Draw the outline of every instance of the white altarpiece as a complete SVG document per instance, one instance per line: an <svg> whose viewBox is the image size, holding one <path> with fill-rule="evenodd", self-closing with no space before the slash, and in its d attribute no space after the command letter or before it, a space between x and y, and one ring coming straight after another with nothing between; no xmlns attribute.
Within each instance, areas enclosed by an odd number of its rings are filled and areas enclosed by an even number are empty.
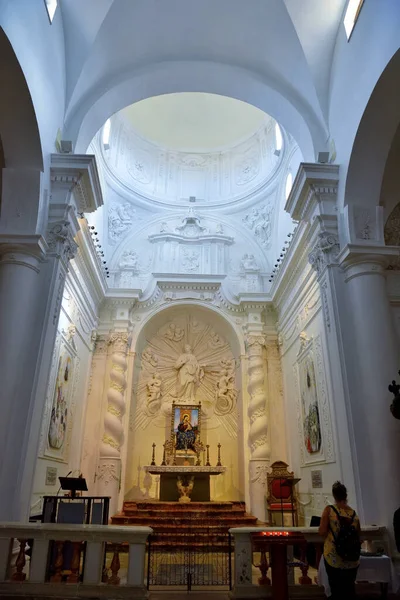
<svg viewBox="0 0 400 600"><path fill-rule="evenodd" d="M241 443L238 439L238 427L241 398L238 392L239 364L225 338L209 322L183 311L164 324L147 342L142 352L137 357L138 375L134 384L132 410L128 443L128 462L126 476L126 499L155 498L159 495L157 477L146 474L142 467L150 463L153 441L156 445L156 463L161 464L163 444L170 436L170 429L172 402L192 404L201 402L202 412L202 429L201 442L210 446L210 461L213 466L217 464L217 444L221 443L222 461L227 468L227 472L214 480L211 492L211 500L240 500L244 498L244 491L239 489L239 457Z"/></svg>

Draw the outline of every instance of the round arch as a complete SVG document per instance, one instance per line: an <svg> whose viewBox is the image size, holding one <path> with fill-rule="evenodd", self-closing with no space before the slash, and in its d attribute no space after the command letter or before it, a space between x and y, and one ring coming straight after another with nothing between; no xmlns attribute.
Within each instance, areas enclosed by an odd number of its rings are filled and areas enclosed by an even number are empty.
<svg viewBox="0 0 400 600"><path fill-rule="evenodd" d="M314 161L317 153L327 146L327 132L309 105L288 85L284 86L272 77L267 81L256 73L248 70L227 64L204 61L172 61L148 65L145 69L125 74L113 82L104 81L67 117L65 137L75 140L75 152L85 152L95 134L112 114L135 102L154 96L171 93L188 92L205 92L231 97L251 104L269 114L285 128L294 138L300 147L305 160Z"/></svg>
<svg viewBox="0 0 400 600"><path fill-rule="evenodd" d="M344 205L361 204L366 207L372 207L379 204L381 195L381 190L387 161L393 141L400 124L400 89L399 85L400 77L400 51L399 49L389 62L380 77L372 93L361 119L354 142L347 172Z"/></svg>
<svg viewBox="0 0 400 600"><path fill-rule="evenodd" d="M136 354L142 350L146 341L146 336L157 330L161 326L166 323L166 319L181 313L184 310L197 310L205 315L205 317L223 323L230 335L227 340L231 345L233 353L237 358L245 353L244 338L241 339L233 322L216 306L211 306L198 301L187 301L183 302L174 302L161 308L158 306L151 310L141 322L137 329L135 329L132 336L131 349Z"/></svg>
<svg viewBox="0 0 400 600"><path fill-rule="evenodd" d="M3 29L0 27L0 133L4 157L4 165L8 168L30 168L43 171L43 158L38 125L30 93L21 67L10 42Z"/></svg>
<svg viewBox="0 0 400 600"><path fill-rule="evenodd" d="M136 353L133 367L130 405L128 409L130 426L126 446L126 469L122 478L123 483L120 500L132 500L151 497L157 491L142 469L149 459L153 440L157 445L156 458L157 464L161 461L162 445L170 436L171 411L167 409L176 387L171 388L171 372L164 354L166 346L173 362L184 350L184 345L190 343L198 360L203 361L205 355L209 356L209 370L207 375L207 364L199 363L206 371L203 383L196 396L196 403L202 401L202 442L210 445L211 460L216 461L217 443L221 442L224 465L230 465L230 475L219 479L212 493L214 497L223 500L243 500L246 494L245 460L246 450L243 422L244 417L241 387L243 365L238 360L244 346L233 324L215 307L209 307L199 302L176 302L161 309L154 309L146 316L132 341L132 349ZM236 403L228 413L221 417L214 409L214 386L221 376L214 370L222 357L237 360L236 383L239 392ZM154 372L160 374L163 382L166 399L150 418L146 411L140 410L146 397L146 384L151 378L151 364L156 364ZM165 342L167 329L170 323L175 323L177 339L168 338ZM154 363L144 363L143 353L147 345ZM221 336L214 346L214 335Z"/></svg>

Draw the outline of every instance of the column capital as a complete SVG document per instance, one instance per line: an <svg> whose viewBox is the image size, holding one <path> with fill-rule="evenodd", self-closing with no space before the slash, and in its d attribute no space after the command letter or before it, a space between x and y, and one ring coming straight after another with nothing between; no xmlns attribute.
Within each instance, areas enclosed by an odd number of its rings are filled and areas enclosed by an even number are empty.
<svg viewBox="0 0 400 600"><path fill-rule="evenodd" d="M309 262L313 268L317 273L318 277L322 275L328 265L336 263L337 261L340 249L339 240L335 232L325 230L318 233L316 242L308 257Z"/></svg>
<svg viewBox="0 0 400 600"><path fill-rule="evenodd" d="M266 342L265 336L258 333L259 332L256 332L252 333L248 333L245 340L246 344L246 348L248 349L252 347L264 347Z"/></svg>
<svg viewBox="0 0 400 600"><path fill-rule="evenodd" d="M379 275L384 276L388 265L392 257L400 257L400 248L391 246L361 245L347 244L341 251L338 256L338 262L345 275L346 283L355 277L363 275Z"/></svg>
<svg viewBox="0 0 400 600"><path fill-rule="evenodd" d="M111 352L120 352L126 354L129 348L129 332L110 332L108 343L111 348Z"/></svg>
<svg viewBox="0 0 400 600"><path fill-rule="evenodd" d="M49 254L54 256L62 260L67 269L69 261L75 257L78 249L78 246L74 239L76 235L78 228L77 220L72 207L68 207L64 218L53 220L49 220L47 232L47 239Z"/></svg>

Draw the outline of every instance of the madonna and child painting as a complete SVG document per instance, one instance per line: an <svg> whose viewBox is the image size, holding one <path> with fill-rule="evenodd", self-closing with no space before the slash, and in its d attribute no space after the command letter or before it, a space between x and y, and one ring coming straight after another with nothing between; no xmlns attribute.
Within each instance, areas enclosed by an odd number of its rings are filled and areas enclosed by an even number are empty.
<svg viewBox="0 0 400 600"><path fill-rule="evenodd" d="M173 431L175 442L175 450L191 450L195 453L195 442L199 432L199 407L187 406L174 406L173 419Z"/></svg>

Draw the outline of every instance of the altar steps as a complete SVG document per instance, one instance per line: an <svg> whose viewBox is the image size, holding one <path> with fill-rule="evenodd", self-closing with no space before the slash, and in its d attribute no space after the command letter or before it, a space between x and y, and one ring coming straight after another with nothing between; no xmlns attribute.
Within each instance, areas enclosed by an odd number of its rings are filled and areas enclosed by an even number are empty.
<svg viewBox="0 0 400 600"><path fill-rule="evenodd" d="M233 527L249 527L257 525L257 518L246 513L245 504L241 502L193 502L184 505L178 502L164 502L152 501L135 502L129 501L124 503L123 510L112 517L111 521L112 525L137 526L149 526L153 528L154 533L174 535L176 540L179 535L184 536L208 536L222 531L226 532Z"/></svg>

